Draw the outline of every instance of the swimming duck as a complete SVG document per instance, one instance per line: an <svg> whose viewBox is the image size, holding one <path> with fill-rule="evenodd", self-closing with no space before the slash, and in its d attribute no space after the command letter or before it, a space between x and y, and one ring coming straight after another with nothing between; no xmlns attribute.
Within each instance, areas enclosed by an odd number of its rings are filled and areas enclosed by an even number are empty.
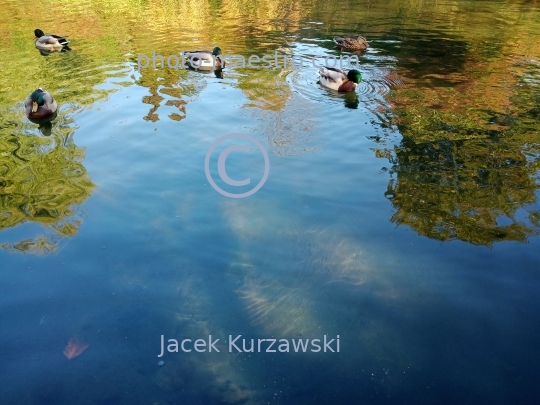
<svg viewBox="0 0 540 405"><path fill-rule="evenodd" d="M64 37L52 34L46 36L41 29L35 29L34 32L36 38L35 45L37 49L48 51L59 51L68 46L69 41Z"/></svg>
<svg viewBox="0 0 540 405"><path fill-rule="evenodd" d="M219 56L221 54L221 50L219 47L215 47L212 51L204 50L192 51L184 52L184 56L186 57L188 66L193 68L196 70L214 70L219 69L223 67L222 60Z"/></svg>
<svg viewBox="0 0 540 405"><path fill-rule="evenodd" d="M366 38L362 36L346 36L342 37L334 37L334 43L342 49L355 50L359 50L363 51L367 49L369 45Z"/></svg>
<svg viewBox="0 0 540 405"><path fill-rule="evenodd" d="M361 80L361 73L357 70L351 70L347 73L340 69L329 67L321 67L318 73L320 77L320 83L324 86L331 89L336 90L339 92L351 92L355 91L357 85Z"/></svg>
<svg viewBox="0 0 540 405"><path fill-rule="evenodd" d="M56 118L57 114L57 103L49 93L41 88L38 88L29 95L25 101L25 112L30 121L39 124L48 122Z"/></svg>

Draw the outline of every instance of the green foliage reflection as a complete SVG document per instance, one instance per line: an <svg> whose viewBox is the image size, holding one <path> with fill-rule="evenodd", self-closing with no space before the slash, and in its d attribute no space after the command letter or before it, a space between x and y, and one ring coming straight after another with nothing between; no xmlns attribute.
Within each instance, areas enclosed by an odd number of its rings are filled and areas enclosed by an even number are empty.
<svg viewBox="0 0 540 405"><path fill-rule="evenodd" d="M530 161L525 153L516 145L487 139L482 141L466 140L454 142L442 141L419 144L406 140L390 154L394 164L392 171L398 177L391 180L385 194L396 210L391 220L398 225L406 224L422 235L441 240L457 239L475 244L490 245L494 242L508 240L524 242L529 236L539 234L540 228L534 211L527 212L527 207L537 201L535 193L539 186L534 179L539 161ZM521 209L528 215L517 215ZM540 153L537 147L535 153Z"/></svg>
<svg viewBox="0 0 540 405"><path fill-rule="evenodd" d="M76 234L81 223L75 216L75 206L82 204L91 193L94 187L83 165L84 151L73 143L73 129L63 114L59 114L57 121L53 124L50 136L41 136L35 125L17 126L11 133L4 127L0 131L0 231L29 221L38 223L55 230L58 235L68 237ZM43 242L39 238L35 241L23 241L19 243L2 245L6 248L12 248L20 251L37 250L43 253L54 250L54 245L47 241ZM19 119L18 114L13 113L13 120ZM41 128L46 132L48 128Z"/></svg>

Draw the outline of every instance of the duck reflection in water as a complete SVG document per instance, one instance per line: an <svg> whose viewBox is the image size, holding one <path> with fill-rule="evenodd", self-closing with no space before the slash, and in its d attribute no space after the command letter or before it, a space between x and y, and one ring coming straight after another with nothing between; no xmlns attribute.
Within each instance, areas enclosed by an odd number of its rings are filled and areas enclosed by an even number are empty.
<svg viewBox="0 0 540 405"><path fill-rule="evenodd" d="M356 92L352 92L344 94L344 103L346 108L353 109L358 109L359 104L360 102L358 96Z"/></svg>
<svg viewBox="0 0 540 405"><path fill-rule="evenodd" d="M69 46L66 46L58 50L52 49L54 50L50 50L42 49L37 48L39 52L42 56L48 56L55 53L62 53L66 52L71 51L71 47L70 49Z"/></svg>
<svg viewBox="0 0 540 405"><path fill-rule="evenodd" d="M195 71L204 75L208 75L212 73L214 74L216 78L221 79L225 78L224 77L223 70L224 69L220 68L213 70L198 70L191 68L190 69L190 70Z"/></svg>
<svg viewBox="0 0 540 405"><path fill-rule="evenodd" d="M45 136L51 136L52 132L52 124L51 122L47 122L39 125L39 129L41 133Z"/></svg>

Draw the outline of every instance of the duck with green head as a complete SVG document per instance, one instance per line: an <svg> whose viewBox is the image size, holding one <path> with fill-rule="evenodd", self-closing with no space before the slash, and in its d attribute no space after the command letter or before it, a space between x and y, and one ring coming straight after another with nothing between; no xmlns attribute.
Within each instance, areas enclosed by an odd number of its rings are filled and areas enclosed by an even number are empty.
<svg viewBox="0 0 540 405"><path fill-rule="evenodd" d="M39 29L35 29L34 34L36 38L35 43L36 48L42 50L51 52L54 51L60 51L64 49L69 49L68 47L69 41L64 37L57 35L53 34L45 35L43 31Z"/></svg>
<svg viewBox="0 0 540 405"><path fill-rule="evenodd" d="M351 70L347 73L341 69L329 67L321 67L318 73L320 77L320 82L323 86L337 91L346 93L355 91L356 87L361 81L361 73L357 70Z"/></svg>
<svg viewBox="0 0 540 405"><path fill-rule="evenodd" d="M215 47L213 51L205 50L190 51L184 52L184 56L186 57L188 66L196 70L216 70L221 69L226 65L219 55L221 55L221 48Z"/></svg>
<svg viewBox="0 0 540 405"><path fill-rule="evenodd" d="M25 111L26 115L30 121L38 124L42 124L50 121L56 118L58 106L53 97L45 90L38 88L29 95L25 101Z"/></svg>

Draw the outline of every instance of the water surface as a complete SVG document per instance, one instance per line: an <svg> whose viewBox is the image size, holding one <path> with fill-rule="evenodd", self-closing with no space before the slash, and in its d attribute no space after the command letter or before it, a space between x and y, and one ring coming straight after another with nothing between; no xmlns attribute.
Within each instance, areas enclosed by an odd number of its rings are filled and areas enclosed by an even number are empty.
<svg viewBox="0 0 540 405"><path fill-rule="evenodd" d="M388 2L258 1L58 1L45 6L1 0L0 97L0 350L1 396L9 404L265 404L362 403L535 404L538 397L539 238L540 96L540 6L534 1L392 1ZM366 34L371 46L359 59L363 79L355 94L340 95L319 87L315 68L254 69L226 66L223 76L167 67L137 70L138 55L172 55L184 50L219 47L228 55L298 54L306 58L343 55L332 43L333 35ZM206 152L216 139L230 133L250 134L268 151L271 168L267 182L256 194L244 199L228 199L212 189L203 171ZM210 333L224 349L229 335L258 339L318 339L340 336L340 353L168 353L159 359L161 334L177 340L207 338ZM39 85L52 93L61 107L51 127L39 127L25 119L22 101ZM260 181L263 156L233 152L226 163L230 178ZM34 48L32 33L35 28L69 36L71 51L43 56ZM62 353L71 337L90 345L80 356L69 360ZM218 180L216 157L212 158L211 173Z"/></svg>

